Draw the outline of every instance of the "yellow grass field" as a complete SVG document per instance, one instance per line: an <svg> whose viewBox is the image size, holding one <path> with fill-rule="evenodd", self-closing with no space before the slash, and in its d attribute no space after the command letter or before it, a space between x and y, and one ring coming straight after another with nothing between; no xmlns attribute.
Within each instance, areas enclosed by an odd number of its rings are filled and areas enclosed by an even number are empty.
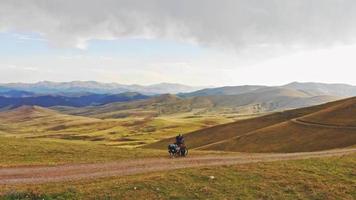
<svg viewBox="0 0 356 200"><path fill-rule="evenodd" d="M133 116L116 119L102 119L64 114L58 112L53 110L34 106L24 106L13 110L0 113L0 130L3 136L20 137L25 138L52 139L56 140L60 139L93 142L111 146L128 147L136 147L155 142L162 139L171 137L180 133L186 133L200 129L249 117L253 117L253 115L240 116L219 114L201 115L192 112L184 113L170 114L154 117L147 117Z"/></svg>

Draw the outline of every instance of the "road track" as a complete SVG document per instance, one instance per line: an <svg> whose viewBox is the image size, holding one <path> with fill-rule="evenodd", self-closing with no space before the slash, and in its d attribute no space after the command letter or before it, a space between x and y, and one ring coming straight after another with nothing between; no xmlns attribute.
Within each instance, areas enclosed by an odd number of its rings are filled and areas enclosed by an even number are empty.
<svg viewBox="0 0 356 200"><path fill-rule="evenodd" d="M90 179L131 175L138 174L165 171L188 168L211 166L234 165L261 162L267 162L285 160L291 160L323 157L336 156L341 156L353 153L356 153L356 148L350 149L339 149L316 152L292 153L261 154L243 153L235 155L214 155L198 156L172 159L168 158L159 158L139 159L105 163L79 164L70 164L54 166L36 166L0 168L0 185L27 184L38 184L54 182L60 182Z"/></svg>
<svg viewBox="0 0 356 200"><path fill-rule="evenodd" d="M298 119L292 119L291 121L294 123L306 126L317 127L323 128L338 129L351 129L356 130L356 127L354 126L337 125L330 124L326 124L314 122L307 121L300 119L296 118Z"/></svg>

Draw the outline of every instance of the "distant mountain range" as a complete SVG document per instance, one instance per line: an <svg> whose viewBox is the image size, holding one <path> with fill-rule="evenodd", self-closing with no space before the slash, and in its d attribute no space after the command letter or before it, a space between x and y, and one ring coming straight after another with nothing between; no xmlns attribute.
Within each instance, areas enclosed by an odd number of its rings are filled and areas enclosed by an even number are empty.
<svg viewBox="0 0 356 200"><path fill-rule="evenodd" d="M34 105L46 107L59 106L78 107L95 106L114 103L108 106L112 109L121 109L122 105L118 108L113 104L141 100L148 100L141 102L145 105L133 104L140 106L154 108L155 112L159 109L161 113L170 113L187 111L198 108L203 108L213 110L227 109L230 111L251 113L276 111L280 110L310 106L340 99L346 97L356 96L356 87L344 84L302 83L294 82L286 85L273 87L257 85L231 86L204 89L177 84L164 83L149 86L131 85L125 85L114 83L102 83L91 81L75 81L62 83L50 82L41 82L32 84L22 83L12 83L0 85L0 109L7 109L24 105ZM163 94L176 94L167 99L167 95L159 96ZM131 103L124 106L133 107ZM162 101L157 103L157 99Z"/></svg>
<svg viewBox="0 0 356 200"><path fill-rule="evenodd" d="M301 90L309 93L312 95L329 95L333 96L350 97L356 96L356 86L354 86L346 84L335 84L315 83L312 82L306 83L293 82L293 83L288 84L281 87L292 89Z"/></svg>
<svg viewBox="0 0 356 200"><path fill-rule="evenodd" d="M137 115L137 112L146 113L148 117L178 113L191 112L195 110L200 113L211 112L235 113L240 114L250 114L270 112L303 107L320 104L340 99L340 97L330 96L325 95L319 96L314 96L302 91L277 87L264 87L253 91L237 95L218 95L206 96L184 97L180 97L176 95L166 94L153 97L148 99L130 102L112 103L99 106L94 106L81 108L61 107L56 107L55 109L64 113L69 114L100 118L117 118L126 117L132 115Z"/></svg>
<svg viewBox="0 0 356 200"><path fill-rule="evenodd" d="M178 94L178 96L183 97L187 97L206 96L227 95L237 95L254 91L258 89L266 87L267 86L265 86L245 85L243 86L228 86L213 88L208 88L192 92L188 93L182 93Z"/></svg>
<svg viewBox="0 0 356 200"><path fill-rule="evenodd" d="M4 89L2 90L1 86L0 88L0 96L3 97L27 97L36 96L36 94L31 92L24 91L18 90Z"/></svg>
<svg viewBox="0 0 356 200"><path fill-rule="evenodd" d="M163 83L145 86L139 85L127 85L115 83L103 83L92 81L84 81L62 82L56 82L42 81L44 82L32 83L16 83L0 84L0 92L5 92L13 90L22 91L40 94L47 94L70 93L85 93L108 94L117 94L127 92L136 92L147 95L152 95L170 93L175 94L177 93L190 92L198 90L205 87L196 87L179 84L169 83Z"/></svg>
<svg viewBox="0 0 356 200"><path fill-rule="evenodd" d="M327 95L331 96L348 97L356 96L356 86L349 85L345 84L336 84L314 83L308 83L292 82L292 83L285 85L273 87L264 86L256 85L232 86L219 87L215 88L208 88L192 92L178 94L179 96L184 97L204 96L221 95L237 95L252 92L262 88L283 88L297 90L307 93L312 96Z"/></svg>
<svg viewBox="0 0 356 200"><path fill-rule="evenodd" d="M103 83L92 81L55 82L44 81L36 83L16 83L0 84L0 94L6 92L11 92L8 94L14 97L14 95L21 96L28 96L32 93L41 94L70 94L85 93L108 94L117 94L127 92L135 92L147 95L168 94L177 94L182 97L206 96L219 95L237 95L254 91L255 90L268 87L269 86L256 85L230 86L210 88L204 87L197 87L172 83L163 83L145 86L139 85L127 85L115 83ZM278 86L278 87L303 91L315 96L320 95L325 95L347 97L356 96L356 86L344 84L307 83L294 82L286 85Z"/></svg>
<svg viewBox="0 0 356 200"><path fill-rule="evenodd" d="M134 93L130 92L118 94L88 94L77 96L48 95L38 96L25 96L20 92L9 91L4 94L11 94L11 96L6 95L2 96L0 94L0 108L15 108L24 105L33 105L45 107L58 106L58 105L65 106L77 107L90 106L101 105L110 103L115 102L124 102L145 99L150 98L150 96L143 95L139 93Z"/></svg>

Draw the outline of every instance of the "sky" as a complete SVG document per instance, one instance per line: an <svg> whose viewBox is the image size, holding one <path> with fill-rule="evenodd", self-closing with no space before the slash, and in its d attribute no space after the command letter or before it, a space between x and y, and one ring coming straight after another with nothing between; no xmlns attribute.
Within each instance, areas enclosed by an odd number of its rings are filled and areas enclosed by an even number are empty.
<svg viewBox="0 0 356 200"><path fill-rule="evenodd" d="M0 83L19 82L93 80L103 82L115 82L125 84L140 84L145 85L166 82L202 86L244 85L248 84L271 85L280 85L295 81L306 82L345 83L356 85L356 1L352 0L219 0L182 0L178 1L168 0L50 0L0 0Z"/></svg>

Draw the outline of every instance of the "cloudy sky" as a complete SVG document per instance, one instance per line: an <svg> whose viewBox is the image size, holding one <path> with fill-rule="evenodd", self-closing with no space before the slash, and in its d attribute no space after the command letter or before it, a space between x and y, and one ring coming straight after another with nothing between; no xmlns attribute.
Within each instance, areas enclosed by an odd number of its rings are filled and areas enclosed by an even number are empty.
<svg viewBox="0 0 356 200"><path fill-rule="evenodd" d="M130 84L149 84L163 82L171 82L195 85L229 85L252 84L277 85L295 81L307 81L332 83L339 82L356 85L356 1L351 0L215 0L44 0L0 0L0 82L33 82L45 80L56 81L89 80Z"/></svg>

